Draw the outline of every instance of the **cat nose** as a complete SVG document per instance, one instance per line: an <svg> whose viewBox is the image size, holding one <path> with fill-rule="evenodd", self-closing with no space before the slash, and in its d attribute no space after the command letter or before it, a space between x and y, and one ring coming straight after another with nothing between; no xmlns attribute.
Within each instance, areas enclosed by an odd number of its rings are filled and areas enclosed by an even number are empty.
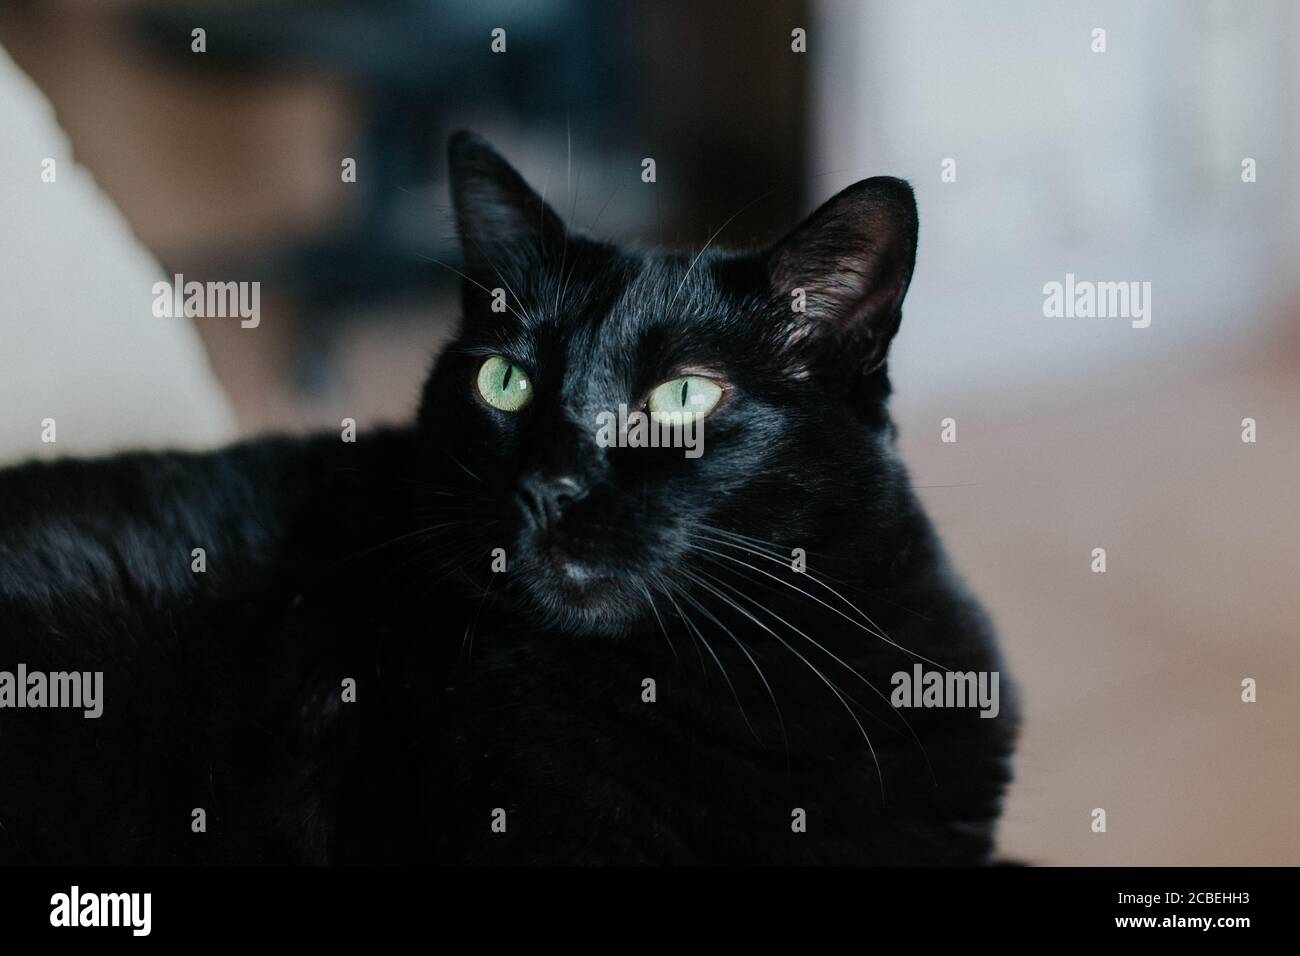
<svg viewBox="0 0 1300 956"><path fill-rule="evenodd" d="M552 476L533 473L522 478L518 484L517 497L524 516L538 529L553 527L568 506L586 497L587 489L584 483L571 474Z"/></svg>

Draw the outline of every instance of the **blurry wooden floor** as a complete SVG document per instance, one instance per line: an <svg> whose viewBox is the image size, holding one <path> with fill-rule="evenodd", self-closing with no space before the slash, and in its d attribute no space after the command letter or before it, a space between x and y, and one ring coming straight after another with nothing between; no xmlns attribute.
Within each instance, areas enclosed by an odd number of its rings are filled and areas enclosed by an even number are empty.
<svg viewBox="0 0 1300 956"><path fill-rule="evenodd" d="M1300 625L1300 373L1294 365L1274 365L1214 379L1192 374L1180 385L1087 401L1043 416L1032 409L987 416L976 406L911 415L902 421L905 456L959 569L995 617L1012 674L1023 691L1025 722L1017 773L1001 831L1004 854L1045 864L1300 865ZM958 420L958 443L940 444L939 420L949 414ZM1258 443L1242 444L1240 421L1247 416L1258 420ZM1090 571L1092 548L1107 549L1107 573ZM1244 677L1258 681L1258 703L1240 701ZM1091 833L1091 810L1107 812L1107 833Z"/></svg>

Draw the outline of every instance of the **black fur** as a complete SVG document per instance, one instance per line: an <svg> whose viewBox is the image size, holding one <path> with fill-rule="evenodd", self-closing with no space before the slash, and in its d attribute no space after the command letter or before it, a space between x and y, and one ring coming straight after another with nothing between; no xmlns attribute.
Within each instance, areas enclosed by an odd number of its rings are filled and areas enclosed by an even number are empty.
<svg viewBox="0 0 1300 956"><path fill-rule="evenodd" d="M77 712L0 710L0 860L50 862L988 863L1015 734L1015 700L1004 674L1000 717L983 720L974 709L896 710L887 703L891 675L921 659L961 671L1002 671L988 622L954 577L894 450L885 360L915 259L916 217L910 189L897 179L865 180L833 198L775 248L757 253L635 254L574 234L485 143L461 133L450 144L454 197L465 252L464 325L427 382L416 424L358 439L265 440L207 455L134 455L106 461L29 465L0 474L0 668L105 671L104 717L88 721ZM724 399L705 423L705 454L688 460L679 449L599 448L596 413L641 404L653 386L689 371L725 381ZM477 395L476 373L496 353L527 370L535 397L521 412L499 412ZM189 570L194 547L207 548L208 572ZM208 832L191 832L191 809L207 810ZM341 703L340 682L357 680L357 703ZM790 569L794 548L807 551L807 574ZM791 830L796 807L807 813L806 833ZM656 702L643 701L644 679L656 681ZM491 829L495 809L505 810L505 833ZM499 287L509 308L490 308Z"/></svg>

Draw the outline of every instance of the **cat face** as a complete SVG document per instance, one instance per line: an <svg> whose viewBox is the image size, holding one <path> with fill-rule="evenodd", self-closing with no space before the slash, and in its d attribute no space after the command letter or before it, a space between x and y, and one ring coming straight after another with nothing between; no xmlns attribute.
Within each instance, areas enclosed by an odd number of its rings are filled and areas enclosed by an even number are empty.
<svg viewBox="0 0 1300 956"><path fill-rule="evenodd" d="M911 190L898 179L867 179L838 194L776 246L754 253L647 254L630 252L575 234L481 139L459 133L450 144L453 193L464 255L463 320L458 337L440 358L423 394L420 419L449 520L447 551L461 545L460 558L473 581L513 603L529 621L578 633L620 633L654 615L653 598L670 607L716 579L708 571L724 540L763 542L762 550L802 548L847 558L872 547L873 532L887 522L901 474L889 450L884 360L915 260L916 216Z"/></svg>

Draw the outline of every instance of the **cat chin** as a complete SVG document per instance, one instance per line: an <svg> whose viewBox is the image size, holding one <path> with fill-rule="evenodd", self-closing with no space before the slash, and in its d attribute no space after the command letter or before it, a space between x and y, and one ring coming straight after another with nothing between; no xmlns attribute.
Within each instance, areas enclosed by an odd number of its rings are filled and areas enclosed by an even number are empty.
<svg viewBox="0 0 1300 956"><path fill-rule="evenodd" d="M564 589L534 582L527 589L526 607L522 611L524 617L542 629L580 637L617 639L626 636L642 618L644 609L635 598L617 585L613 585L604 593L591 593L576 598Z"/></svg>

